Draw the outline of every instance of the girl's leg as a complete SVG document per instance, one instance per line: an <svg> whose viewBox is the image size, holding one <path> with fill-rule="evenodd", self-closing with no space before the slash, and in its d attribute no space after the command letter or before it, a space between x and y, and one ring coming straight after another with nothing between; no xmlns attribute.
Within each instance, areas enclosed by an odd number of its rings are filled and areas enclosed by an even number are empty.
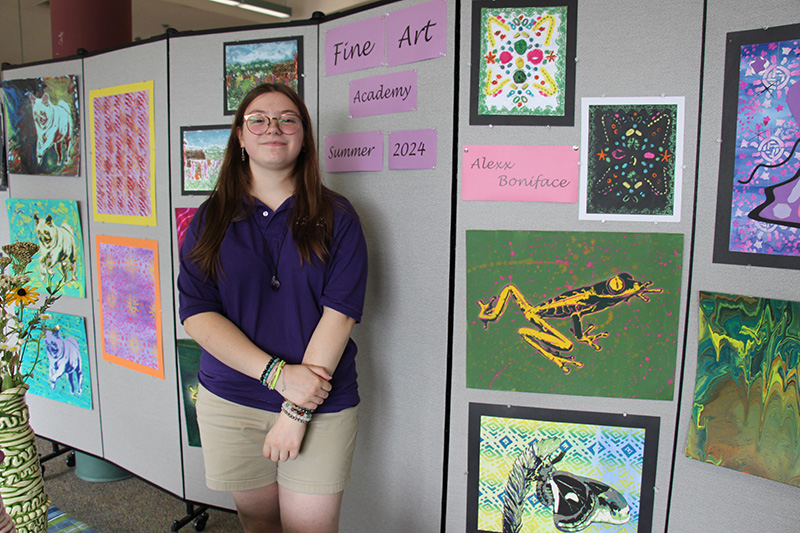
<svg viewBox="0 0 800 533"><path fill-rule="evenodd" d="M235 502L239 518L245 533L285 533L286 529L281 530L281 514L279 506L279 491L277 483L273 483L268 486L256 489L231 493Z"/></svg>
<svg viewBox="0 0 800 533"><path fill-rule="evenodd" d="M280 510L280 518L283 528L282 533L338 533L338 529L343 492L321 495L304 494L295 492L278 485L278 495Z"/></svg>

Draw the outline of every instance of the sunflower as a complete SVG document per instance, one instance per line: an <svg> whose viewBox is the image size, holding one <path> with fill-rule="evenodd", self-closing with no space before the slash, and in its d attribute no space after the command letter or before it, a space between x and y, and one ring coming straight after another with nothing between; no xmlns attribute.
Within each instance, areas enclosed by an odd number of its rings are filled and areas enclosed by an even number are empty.
<svg viewBox="0 0 800 533"><path fill-rule="evenodd" d="M39 293L34 288L29 286L30 287L21 287L7 293L5 300L6 304L11 303L16 305L25 306L37 302L39 298Z"/></svg>

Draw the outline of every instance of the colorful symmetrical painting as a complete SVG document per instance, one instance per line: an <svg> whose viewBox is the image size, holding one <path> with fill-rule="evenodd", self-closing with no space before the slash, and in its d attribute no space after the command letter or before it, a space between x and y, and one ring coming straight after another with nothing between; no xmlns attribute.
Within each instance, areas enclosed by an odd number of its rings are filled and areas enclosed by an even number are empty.
<svg viewBox="0 0 800 533"><path fill-rule="evenodd" d="M598 220L626 220L676 222L680 221L680 210L683 152L683 97L663 97L659 98L583 98L582 103L582 154L579 205L579 218Z"/></svg>
<svg viewBox="0 0 800 533"><path fill-rule="evenodd" d="M228 139L231 133L231 127L225 125L215 126L181 127L182 151L182 194L208 194L215 187L223 161Z"/></svg>
<svg viewBox="0 0 800 533"><path fill-rule="evenodd" d="M234 114L243 97L254 87L263 83L282 83L295 89L302 98L303 94L303 80L301 75L303 71L303 37L289 37L287 38L233 42L224 43L224 115Z"/></svg>
<svg viewBox="0 0 800 533"><path fill-rule="evenodd" d="M673 395L680 315L683 235L597 232L496 231L467 230L467 354L466 384L469 388L625 398L671 400Z"/></svg>
<svg viewBox="0 0 800 533"><path fill-rule="evenodd" d="M699 293L699 332L697 374L692 416L686 450L687 457L800 487L800 393L798 389L800 370L800 302L707 292Z"/></svg>
<svg viewBox="0 0 800 533"><path fill-rule="evenodd" d="M66 176L80 176L80 114L77 76L58 76L60 77L7 80L2 82L4 96L8 142L7 164L8 172L16 174Z"/></svg>
<svg viewBox="0 0 800 533"><path fill-rule="evenodd" d="M201 348L196 342L190 339L177 339L176 343L181 384L181 388L187 434L188 446L201 447L195 402L199 385L198 374L200 366Z"/></svg>
<svg viewBox="0 0 800 533"><path fill-rule="evenodd" d="M470 124L533 124L574 125L574 83L577 0L546 2L539 0L473 1L472 62Z"/></svg>
<svg viewBox="0 0 800 533"><path fill-rule="evenodd" d="M654 417L477 404L471 403L469 416L467 532L559 533L580 531L630 533L651 531L659 428L659 419Z"/></svg>
<svg viewBox="0 0 800 533"><path fill-rule="evenodd" d="M178 248L182 245L185 234L193 217L197 210L197 208L175 208L176 227L176 231L178 243Z"/></svg>
<svg viewBox="0 0 800 533"><path fill-rule="evenodd" d="M102 235L96 235L97 270L99 278L100 322L100 334L103 359L164 380L162 341L161 312L157 241Z"/></svg>
<svg viewBox="0 0 800 533"><path fill-rule="evenodd" d="M91 371L84 317L52 312L48 312L51 317L45 321L47 328L37 346L36 342L29 344L29 352L23 362L24 372L32 372L31 377L28 381L30 393L87 409L92 409L92 396ZM35 311L31 309L24 309L23 320L31 320Z"/></svg>
<svg viewBox="0 0 800 533"><path fill-rule="evenodd" d="M65 279L61 293L67 296L85 297L85 262L83 240L77 202L73 200L41 200L12 198L6 200L10 233L12 242L24 241L33 242L39 245L39 250L33 257L30 267L32 273L31 282L38 292L45 293L45 287L52 287Z"/></svg>
<svg viewBox="0 0 800 533"><path fill-rule="evenodd" d="M800 269L800 152L800 33L800 24L786 26L728 34L723 99L723 117L714 255L714 262L744 264Z"/></svg>
<svg viewBox="0 0 800 533"><path fill-rule="evenodd" d="M91 91L89 108L93 157L92 171L94 198L94 221L156 226L155 195L155 141L153 95L153 80Z"/></svg>

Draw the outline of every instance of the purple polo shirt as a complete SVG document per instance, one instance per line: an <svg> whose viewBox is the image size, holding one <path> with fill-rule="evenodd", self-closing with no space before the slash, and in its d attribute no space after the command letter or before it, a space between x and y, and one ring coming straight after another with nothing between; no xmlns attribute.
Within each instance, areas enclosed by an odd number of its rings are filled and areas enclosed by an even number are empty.
<svg viewBox="0 0 800 533"><path fill-rule="evenodd" d="M290 197L275 212L257 200L252 214L243 220L232 223L225 234L220 251L221 271L218 280L207 279L187 257L196 242L202 207L190 224L181 248L178 282L181 321L197 313L218 312L231 320L261 349L293 365L302 362L306 347L322 315L324 305L360 321L364 302L367 272L367 249L360 222L351 204L345 200L334 200L334 221L331 256L325 265L314 256L312 263L302 262L287 223L294 208L294 197ZM239 404L278 413L283 398L278 392L269 390L258 381L230 368L203 349L198 377L203 386L218 396ZM355 360L357 346L350 338L331 380L332 391L316 412L336 412L359 404ZM276 291L270 286L276 264L280 288Z"/></svg>

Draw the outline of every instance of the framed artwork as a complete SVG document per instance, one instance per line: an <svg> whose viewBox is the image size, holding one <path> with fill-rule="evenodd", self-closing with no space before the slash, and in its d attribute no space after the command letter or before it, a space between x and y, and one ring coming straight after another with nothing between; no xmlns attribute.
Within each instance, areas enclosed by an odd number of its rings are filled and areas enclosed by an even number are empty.
<svg viewBox="0 0 800 533"><path fill-rule="evenodd" d="M683 156L684 97L664 97L660 98L582 98L582 159L580 167L579 218L591 220L616 220L664 222L680 222L680 217Z"/></svg>
<svg viewBox="0 0 800 533"><path fill-rule="evenodd" d="M558 410L470 403L469 410L467 515L467 531L474 533L532 533L576 531L610 531L622 533L651 532L660 421L658 417Z"/></svg>
<svg viewBox="0 0 800 533"><path fill-rule="evenodd" d="M48 312L51 318L46 320L46 330L38 346L34 343L30 345L32 350L37 350L37 355L25 358L23 362L23 371L32 373L29 383L29 393L91 410L92 401L91 371L84 317L52 312ZM26 307L23 312L23 320L29 320L33 318L35 310Z"/></svg>
<svg viewBox="0 0 800 533"><path fill-rule="evenodd" d="M155 154L154 143L155 135L153 98L154 82L149 81L90 91L89 111L93 152L92 174L94 197L94 220L100 222L111 222L138 225L156 225L155 196Z"/></svg>
<svg viewBox="0 0 800 533"><path fill-rule="evenodd" d="M99 286L101 351L104 360L164 380L161 315L161 301L158 271L158 241L103 235L95 235Z"/></svg>
<svg viewBox="0 0 800 533"><path fill-rule="evenodd" d="M7 143L6 128L6 119L4 98L0 98L0 190L6 190L8 186L7 159L7 152L6 147Z"/></svg>
<svg viewBox="0 0 800 533"><path fill-rule="evenodd" d="M185 234L193 217L197 210L197 208L191 207L189 208L175 208L176 226L176 231L178 243L178 248L182 245Z"/></svg>
<svg viewBox="0 0 800 533"><path fill-rule="evenodd" d="M489 231L469 230L466 237L467 323L466 384L468 388L571 395L664 400L673 399L681 298L683 234L646 233L522 231Z"/></svg>
<svg viewBox="0 0 800 533"><path fill-rule="evenodd" d="M181 127L182 153L182 173L181 190L184 195L202 194L207 195L214 189L220 172L231 130L231 125L218 125L216 126L187 126Z"/></svg>
<svg viewBox="0 0 800 533"><path fill-rule="evenodd" d="M263 83L282 83L290 86L303 98L303 37L297 37L231 42L224 43L224 97L223 108L225 116L234 114L243 97L254 87Z"/></svg>
<svg viewBox="0 0 800 533"><path fill-rule="evenodd" d="M800 24L732 33L727 35L723 100L723 116L713 262L800 269L800 200L797 193L800 180L800 81Z"/></svg>
<svg viewBox="0 0 800 533"><path fill-rule="evenodd" d="M78 76L70 75L60 77L7 80L2 81L6 117L5 128L8 139L7 172L15 174L63 176L80 176L81 144Z"/></svg>
<svg viewBox="0 0 800 533"><path fill-rule="evenodd" d="M61 292L66 296L84 297L86 293L84 245L77 202L73 200L43 200L12 198L6 200L10 234L12 242L25 241L39 244L39 249L33 257L30 267L33 273L31 283L38 292L44 293L46 287L51 287L62 280L66 280Z"/></svg>
<svg viewBox="0 0 800 533"><path fill-rule="evenodd" d="M199 384L198 377L200 366L201 349L198 343L190 339L177 339L176 344L181 385L182 397L186 425L187 441L189 446L196 447L201 447L199 428L197 421L196 401Z"/></svg>
<svg viewBox="0 0 800 533"><path fill-rule="evenodd" d="M796 408L800 401L797 384L800 362L797 357L800 334L800 302L700 291L699 296L699 331L697 373L692 415L686 449L686 457L800 487L800 456L797 452L800 417Z"/></svg>
<svg viewBox="0 0 800 533"><path fill-rule="evenodd" d="M577 0L564 0L553 2L538 0L481 0L472 2L472 31L470 125L549 125L572 126L574 122L574 97L577 12Z"/></svg>

